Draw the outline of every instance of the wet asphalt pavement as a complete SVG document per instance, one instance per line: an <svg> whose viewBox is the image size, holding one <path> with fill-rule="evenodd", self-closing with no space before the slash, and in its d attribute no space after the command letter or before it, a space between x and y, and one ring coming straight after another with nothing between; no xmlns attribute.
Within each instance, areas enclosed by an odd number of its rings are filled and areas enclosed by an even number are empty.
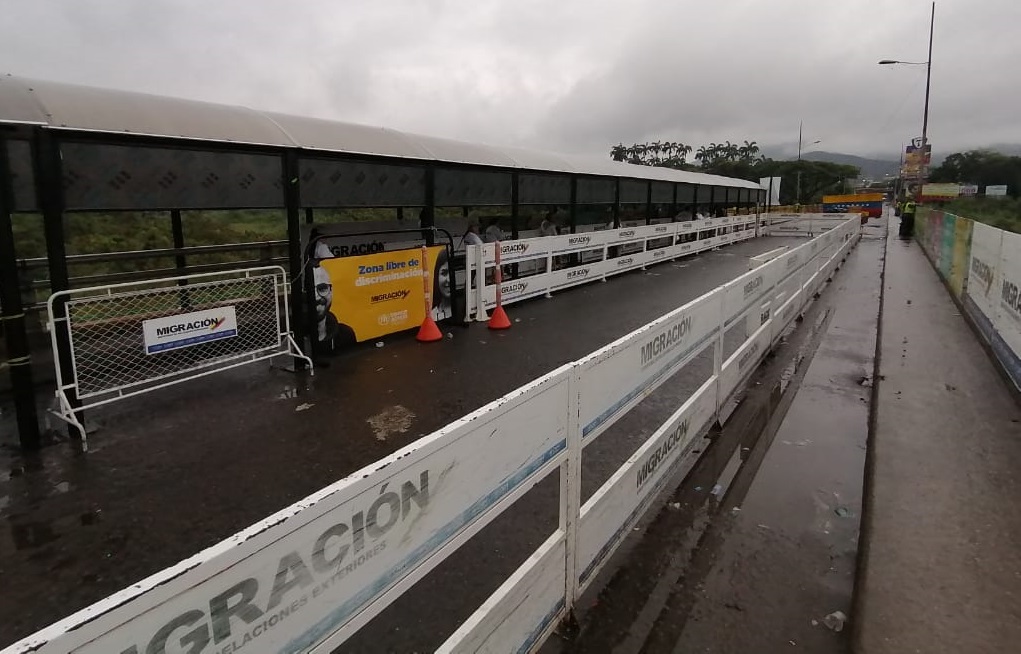
<svg viewBox="0 0 1021 654"><path fill-rule="evenodd" d="M825 654L848 651L849 628L836 632L824 626L826 616L836 611L851 616L866 447L883 262L882 224L869 226L867 234L818 301L809 306L802 326L790 333L753 378L739 404L720 433L698 445L678 475L678 487L615 560L615 570L596 583L603 588L583 599L579 633L549 641L543 653L776 652L798 651Z"/></svg>
<svg viewBox="0 0 1021 654"><path fill-rule="evenodd" d="M194 553L568 361L574 360L746 271L747 258L799 239L761 238L633 273L507 308L514 326L506 332L490 332L480 325L443 328L452 338L424 346L408 335L397 335L338 356L312 378L257 364L122 402L90 414L90 453L80 456L71 442L59 439L34 457L18 454L10 420L0 421L0 588L0 646L6 645ZM553 474L349 641L342 651L389 652L429 651L441 643L556 526L557 477ZM705 356L662 387L587 449L583 469L584 494L588 497L709 373L712 358ZM734 350L737 340L729 337L726 350Z"/></svg>

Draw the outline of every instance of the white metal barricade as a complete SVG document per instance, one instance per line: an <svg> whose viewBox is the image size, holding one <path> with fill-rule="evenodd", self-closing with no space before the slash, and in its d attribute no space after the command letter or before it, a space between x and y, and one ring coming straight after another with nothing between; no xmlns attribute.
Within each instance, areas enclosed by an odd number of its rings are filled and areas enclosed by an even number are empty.
<svg viewBox="0 0 1021 654"><path fill-rule="evenodd" d="M787 246L782 246L780 247L762 254L749 258L748 270L752 270L778 257L787 252L790 248Z"/></svg>
<svg viewBox="0 0 1021 654"><path fill-rule="evenodd" d="M191 654L237 651L326 654L337 647L548 475L560 471L560 520L552 534L440 647L439 652L535 651L565 616L666 485L688 448L721 417L721 409L846 256L860 236L860 222L854 218L644 326L580 360L567 364L198 554L13 645L5 654L94 654L187 651ZM716 351L713 373L632 455L588 501L581 504L581 459L585 448L632 407L710 347ZM723 334L746 316L758 321L755 331L729 358L722 360ZM763 315L762 303L777 307Z"/></svg>
<svg viewBox="0 0 1021 654"><path fill-rule="evenodd" d="M851 216L856 216L860 214L810 213L801 213L797 214L777 214L770 223L768 234L776 236L795 236L812 237L827 231L843 223Z"/></svg>
<svg viewBox="0 0 1021 654"><path fill-rule="evenodd" d="M692 221L625 227L619 229L595 231L501 242L501 263L505 266L516 266L521 277L504 280L500 287L503 304L509 304L594 281L603 281L614 275L752 238L756 235L757 215L738 215ZM465 302L467 319L487 320L486 312L496 305L496 287L488 273L495 264L495 243L466 247ZM611 248L616 250L618 256L610 257Z"/></svg>
<svg viewBox="0 0 1021 654"><path fill-rule="evenodd" d="M56 369L58 409L53 414L77 428L85 443L86 431L76 413L135 395L250 363L282 355L301 357L312 371L312 362L300 349L290 331L287 276L283 268L276 266L168 278L64 291L52 294L47 303L48 319ZM62 357L71 367L67 370L61 365Z"/></svg>

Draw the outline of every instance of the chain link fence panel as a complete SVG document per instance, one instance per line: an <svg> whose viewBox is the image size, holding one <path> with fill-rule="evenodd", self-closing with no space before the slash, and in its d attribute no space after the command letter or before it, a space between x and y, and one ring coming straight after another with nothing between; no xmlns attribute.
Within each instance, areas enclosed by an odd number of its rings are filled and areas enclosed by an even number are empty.
<svg viewBox="0 0 1021 654"><path fill-rule="evenodd" d="M48 303L49 317L63 418L77 426L72 405L86 408L246 363L288 354L304 359L311 369L311 362L299 349L290 332L288 298L289 287L284 269L268 267L66 291L52 295ZM60 347L70 350L70 370L60 369Z"/></svg>

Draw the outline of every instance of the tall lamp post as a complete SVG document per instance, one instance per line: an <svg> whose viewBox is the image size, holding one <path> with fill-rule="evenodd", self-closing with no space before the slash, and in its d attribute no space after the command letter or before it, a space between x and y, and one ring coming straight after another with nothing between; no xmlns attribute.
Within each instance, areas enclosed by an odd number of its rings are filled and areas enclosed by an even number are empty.
<svg viewBox="0 0 1021 654"><path fill-rule="evenodd" d="M803 121L799 121L799 135L797 160L800 164L802 157L803 135ZM797 174L796 204L800 206L801 202L801 173L800 166L799 164ZM807 144L812 145L821 143L821 140L816 140Z"/></svg>
<svg viewBox="0 0 1021 654"><path fill-rule="evenodd" d="M933 2L931 11L930 28L928 51L928 57L926 61L922 62L917 62L894 60L886 59L879 61L879 65L894 65L898 64L911 65L925 65L927 69L926 78L926 84L921 142L921 149L923 165L920 174L920 184L924 182L927 176L928 168L925 164L925 160L928 145L927 138L927 131L929 108L932 54L935 10L935 2Z"/></svg>

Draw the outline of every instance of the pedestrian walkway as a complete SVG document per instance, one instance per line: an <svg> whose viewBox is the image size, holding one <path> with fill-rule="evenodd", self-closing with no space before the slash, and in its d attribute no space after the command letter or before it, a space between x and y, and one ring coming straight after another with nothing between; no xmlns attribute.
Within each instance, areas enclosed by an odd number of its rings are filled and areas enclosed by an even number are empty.
<svg viewBox="0 0 1021 654"><path fill-rule="evenodd" d="M939 653L968 654L1016 651L1021 638L1021 412L1005 385L916 243L891 237L887 244L879 371L867 474L862 556L857 585L854 639L855 651L865 654Z"/></svg>

